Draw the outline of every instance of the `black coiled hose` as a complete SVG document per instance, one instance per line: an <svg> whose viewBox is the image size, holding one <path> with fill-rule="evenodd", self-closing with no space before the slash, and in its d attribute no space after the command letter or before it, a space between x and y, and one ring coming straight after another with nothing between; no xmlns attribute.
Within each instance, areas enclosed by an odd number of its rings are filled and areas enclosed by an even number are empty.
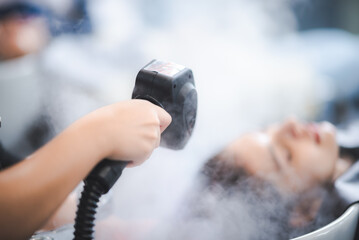
<svg viewBox="0 0 359 240"><path fill-rule="evenodd" d="M123 170L129 162L125 161L115 161L107 159L103 159L89 174L85 180L84 188L82 192L77 211L76 215L74 229L75 227L74 236L74 240L90 240L94 239L93 232L94 234L94 221L98 203L101 196L109 191L121 175Z"/></svg>
<svg viewBox="0 0 359 240"><path fill-rule="evenodd" d="M74 235L74 240L90 240L94 239L93 235L94 231L94 223L97 206L99 200L103 193L101 186L97 181L90 181L85 182L84 188L82 192L80 201L79 201L74 228L75 228Z"/></svg>

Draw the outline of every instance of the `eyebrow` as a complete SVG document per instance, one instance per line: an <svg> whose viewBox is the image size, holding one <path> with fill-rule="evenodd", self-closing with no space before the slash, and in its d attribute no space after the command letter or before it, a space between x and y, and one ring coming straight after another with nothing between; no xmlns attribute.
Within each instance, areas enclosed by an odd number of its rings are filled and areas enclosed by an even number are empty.
<svg viewBox="0 0 359 240"><path fill-rule="evenodd" d="M278 157L276 155L274 151L274 149L272 145L270 144L269 143L268 147L272 160L274 163L277 169L277 170L281 170L281 165L279 163Z"/></svg>

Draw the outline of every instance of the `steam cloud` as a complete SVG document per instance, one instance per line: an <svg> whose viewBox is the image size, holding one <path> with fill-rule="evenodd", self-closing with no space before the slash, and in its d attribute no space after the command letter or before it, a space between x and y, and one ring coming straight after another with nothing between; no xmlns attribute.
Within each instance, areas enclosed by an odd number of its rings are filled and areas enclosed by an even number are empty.
<svg viewBox="0 0 359 240"><path fill-rule="evenodd" d="M175 1L159 0L138 0L128 1L105 0L89 2L89 8L94 27L94 35L87 37L62 36L54 41L43 55L43 63L48 75L71 80L71 84L81 88L94 99L106 104L130 98L136 74L141 67L154 58L174 61L193 70L198 93L198 111L196 125L192 138L185 149L177 152L166 149L157 149L149 161L139 168L125 170L121 178L112 190L111 206L107 211L126 222L138 219L160 220L167 219L176 219L184 197L193 184L198 170L204 161L241 133L280 120L293 113L300 117L311 118L319 102L316 85L322 77L308 64L300 53L286 51L286 40L297 40L296 23L286 0L212 0L179 0ZM278 229L272 229L270 223L261 221L269 212L257 213L256 209L260 206L269 211L280 213L283 209L276 201L260 202L249 201L249 194L239 198L223 199L211 195L205 201L209 208L215 203L213 214L209 219L191 219L184 224L179 222L178 229L172 239L191 239L181 235L189 232L197 239L255 239L272 239L265 236L277 233ZM71 94L77 94L70 91L55 93L60 95L61 103L53 103L59 107L51 109L56 115L65 115L66 123L58 123L60 129L82 114L84 109L93 109L97 104L83 100L73 103ZM163 226L163 230L157 232L159 239L178 225ZM106 234L100 239L106 239Z"/></svg>

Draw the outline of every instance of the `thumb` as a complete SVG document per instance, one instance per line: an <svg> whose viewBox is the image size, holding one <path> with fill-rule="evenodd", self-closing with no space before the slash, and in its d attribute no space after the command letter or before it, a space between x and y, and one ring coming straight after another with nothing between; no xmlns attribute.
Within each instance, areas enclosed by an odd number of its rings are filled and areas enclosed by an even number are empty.
<svg viewBox="0 0 359 240"><path fill-rule="evenodd" d="M161 133L169 126L172 121L172 119L171 115L162 108L157 106L156 107L157 114L160 122L160 131Z"/></svg>

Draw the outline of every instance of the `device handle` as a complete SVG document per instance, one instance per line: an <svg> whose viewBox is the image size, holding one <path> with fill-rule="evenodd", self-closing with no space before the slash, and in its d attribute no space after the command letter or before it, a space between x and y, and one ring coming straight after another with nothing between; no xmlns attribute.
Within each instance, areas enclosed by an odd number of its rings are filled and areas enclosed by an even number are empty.
<svg viewBox="0 0 359 240"><path fill-rule="evenodd" d="M85 179L85 182L92 181L97 181L102 187L103 192L101 193L103 194L107 193L112 187L116 182L117 180L121 175L123 170L127 165L130 161L120 161L116 160L104 159L94 167L94 168Z"/></svg>
<svg viewBox="0 0 359 240"><path fill-rule="evenodd" d="M94 168L86 178L85 183L93 180L98 182L102 186L103 194L107 193L112 187L116 182L121 175L123 170L127 165L130 161L112 160L108 159L104 159L94 167ZM141 99L146 100L164 109L161 103L152 97L147 95L145 96L134 96L133 99Z"/></svg>

